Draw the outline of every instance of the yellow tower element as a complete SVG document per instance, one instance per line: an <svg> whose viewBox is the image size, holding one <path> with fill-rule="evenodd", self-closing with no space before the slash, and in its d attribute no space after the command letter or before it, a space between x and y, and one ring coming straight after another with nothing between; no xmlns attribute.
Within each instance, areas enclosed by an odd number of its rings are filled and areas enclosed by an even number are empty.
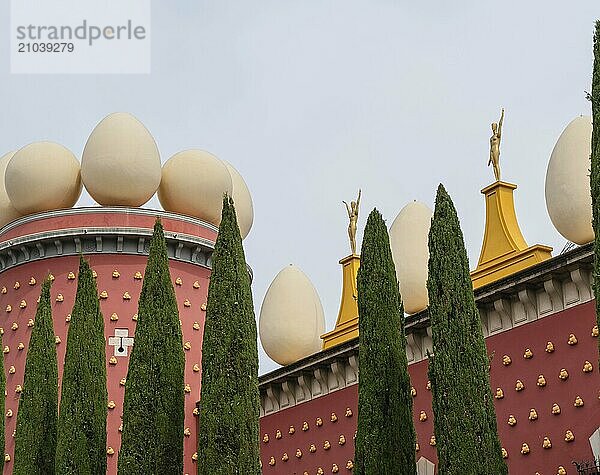
<svg viewBox="0 0 600 475"><path fill-rule="evenodd" d="M552 247L541 245L528 246L520 230L515 211L513 193L517 186L513 184L501 181L497 181L480 191L485 195L486 209L486 221L484 238L477 267L471 274L473 285L475 289L541 262L551 257Z"/></svg>
<svg viewBox="0 0 600 475"><path fill-rule="evenodd" d="M333 330L321 336L323 340L323 349L327 349L358 337L358 317L357 294L357 275L360 264L360 256L353 254L338 261L342 265L343 279L341 301L338 316L335 327Z"/></svg>

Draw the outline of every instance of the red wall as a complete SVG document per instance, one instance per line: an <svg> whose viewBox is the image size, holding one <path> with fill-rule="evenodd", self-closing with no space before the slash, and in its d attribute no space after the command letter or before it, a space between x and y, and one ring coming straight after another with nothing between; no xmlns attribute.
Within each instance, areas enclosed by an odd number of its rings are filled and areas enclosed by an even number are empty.
<svg viewBox="0 0 600 475"><path fill-rule="evenodd" d="M571 474L576 473L571 461L589 460L593 457L588 438L600 425L600 379L598 375L598 339L590 335L595 322L594 302L588 302L486 339L489 353L494 355L491 366L491 384L494 391L498 386L504 390L504 398L495 401L500 438L508 453L507 463L511 474L556 474L560 464ZM269 434L269 443L261 442L261 456L264 474L316 473L319 466L327 473L332 473L332 463L339 465L339 473L349 473L345 463L353 458L353 436L356 429L357 389L356 385L262 418L260 435ZM431 391L427 390L427 362L423 361L410 366L411 381L417 392L414 400L413 417L420 449L417 454L437 463L435 448L429 444L433 429L433 416L431 408ZM544 375L548 385L541 388L535 385L539 374ZM562 367L568 370L569 378L564 381L557 378ZM566 430L571 430L576 439L568 444L564 439ZM582 369L586 360L593 364L592 373L584 373ZM528 421L530 408L537 409L538 420ZM549 437L553 448L542 449L543 437ZM550 408L557 402L561 409L561 415L553 415ZM517 378L524 383L525 389L519 392L514 390ZM552 341L556 350L552 353L545 353L547 341ZM522 443L529 444L530 452L527 456L520 453ZM571 332L577 337L578 343L572 346L567 343ZM336 443L341 433L346 435L346 444L341 447ZM579 395L585 403L582 407L574 407L574 399ZM501 363L503 355L509 355L513 363L507 366ZM510 413L516 417L517 424L511 427L507 423ZM325 452L322 447L324 439L330 440L332 448ZM299 430L305 420L309 422L311 428L304 433ZM338 416L338 422L331 423L328 416L334 410ZM314 419L322 416L324 423L321 428L315 427ZM344 418L345 407L351 407L353 417ZM529 359L523 357L526 347L531 349L533 357ZM418 416L422 410L428 415L427 420L421 423ZM308 453L308 447L312 442L318 447L314 454ZM288 425L295 425L295 435L288 435ZM294 455L297 448L302 449L303 455L299 460ZM282 431L282 439L274 439L277 428ZM284 451L290 456L286 463L281 460ZM268 465L271 455L277 460L274 466Z"/></svg>
<svg viewBox="0 0 600 475"><path fill-rule="evenodd" d="M51 292L55 333L63 340L57 347L60 379L66 347L68 324L65 319L72 310L78 281L66 279L69 272L78 273L78 258L74 256L48 259L29 263L8 270L0 274L0 288L5 285L8 293L0 295L0 326L4 328L3 344L10 348L10 352L4 355L5 372L7 376L6 410L11 409L14 415L6 420L6 452L13 458L14 448L13 432L16 426L18 398L14 388L19 384L23 385L23 374L27 350L17 351L19 341L27 347L31 330L27 325L28 320L34 318L41 282L49 271L56 277ZM190 341L191 349L185 352L186 358L185 380L193 390L185 397L185 426L191 429L192 435L185 438L185 473L195 473L195 465L190 458L196 450L196 421L192 413L200 393L200 373L192 371L193 365L201 363L201 350L204 315L201 306L206 300L210 270L194 265L171 260L171 273L173 281L180 276L184 284L175 287L182 325L184 341ZM114 334L115 329L128 329L131 336L135 331L135 322L132 317L137 311L137 302L143 281L133 279L136 271L145 272L146 256L121 255L92 255L88 258L97 275L98 292L108 291L108 298L100 302L105 321L105 335L107 339ZM107 344L106 349L109 400L114 400L117 406L108 412L108 446L112 446L116 453L108 458L108 474L116 474L118 451L120 444L120 433L118 429L121 423L124 388L118 382L126 376L129 356L117 358L117 365L108 365L108 360L114 353L113 347ZM4 474L12 474L12 460L5 465ZM63 293L64 302L56 302L56 295ZM123 300L123 294L126 290L131 296L131 300ZM38 282L33 286L27 285L32 276ZM120 278L112 278L113 270L119 270ZM26 309L20 309L19 304L24 299L27 303ZM193 330L194 321L200 322L200 330ZM17 322L19 328L15 331L11 330L12 322ZM196 279L201 284L199 289L192 288ZM117 312L118 321L111 321L110 316ZM12 364L17 371L13 374L7 373ZM186 298L191 302L191 307L185 307L183 303ZM8 303L13 307L9 314L5 310ZM20 282L20 288L15 291L14 286L16 281Z"/></svg>

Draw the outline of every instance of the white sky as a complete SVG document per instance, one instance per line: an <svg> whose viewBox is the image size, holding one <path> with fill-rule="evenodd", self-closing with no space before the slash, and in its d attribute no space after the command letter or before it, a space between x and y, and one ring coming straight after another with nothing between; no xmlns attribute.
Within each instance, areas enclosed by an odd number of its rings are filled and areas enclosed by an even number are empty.
<svg viewBox="0 0 600 475"><path fill-rule="evenodd" d="M341 200L353 199L359 186L363 189L359 239L368 213L375 205L391 223L401 208L415 198L433 207L435 187L443 181L458 209L472 267L478 258L484 223L484 200L478 191L493 180L492 170L486 167L491 121L497 121L501 105L506 108L502 153L503 178L520 185L514 196L522 231L529 244L549 244L559 253L565 241L553 228L546 211L544 199L545 171L552 147L566 124L578 114L591 114L583 92L590 89L593 23L600 15L599 0L480 2L350 0L152 1L152 75L34 75L9 75L8 1L0 6L0 101L0 154L44 138L62 143L80 156L89 133L100 119L114 111L129 111L138 117L156 137L163 161L184 148L203 148L230 162L243 174L254 196L255 227L245 242L247 258L254 271L254 298L257 317L268 285L283 266L294 262L310 277L321 296L329 330L336 320L341 288L341 272L338 260L348 254L347 219ZM261 374L277 367L261 350ZM92 203L84 190L80 205ZM155 197L148 206L159 206Z"/></svg>

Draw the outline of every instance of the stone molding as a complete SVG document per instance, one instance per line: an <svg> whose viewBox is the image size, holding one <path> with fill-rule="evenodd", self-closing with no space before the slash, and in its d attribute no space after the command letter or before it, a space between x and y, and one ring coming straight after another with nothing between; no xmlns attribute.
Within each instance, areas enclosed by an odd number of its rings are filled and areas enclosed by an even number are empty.
<svg viewBox="0 0 600 475"><path fill-rule="evenodd" d="M82 227L50 231L28 235L8 240L0 244L0 272L25 263L49 258L82 254L115 254L148 255L150 239L152 235L152 229L144 228L119 227L105 228L88 228ZM168 255L170 259L186 262L207 268L211 268L211 259L214 243L206 239L184 234L165 231Z"/></svg>
<svg viewBox="0 0 600 475"><path fill-rule="evenodd" d="M475 291L475 299L481 317L484 336L488 337L584 303L593 299L592 277L593 247L590 243L563 254ZM358 383L358 339L349 342L316 354L260 377L259 382L261 406L260 413L262 417ZM427 309L406 318L407 356L409 364L415 364L427 358L427 351L432 352L432 340Z"/></svg>

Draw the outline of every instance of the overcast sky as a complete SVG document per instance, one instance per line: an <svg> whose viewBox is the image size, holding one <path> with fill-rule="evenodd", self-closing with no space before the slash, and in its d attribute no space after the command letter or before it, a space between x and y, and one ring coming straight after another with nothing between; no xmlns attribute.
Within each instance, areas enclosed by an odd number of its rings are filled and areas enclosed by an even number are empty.
<svg viewBox="0 0 600 475"><path fill-rule="evenodd" d="M325 0L181 1L152 1L152 73L148 75L9 75L8 46L8 2L1 3L0 24L5 40L0 42L0 154L43 138L62 143L80 157L88 135L99 120L113 111L129 111L139 118L156 138L164 162L178 150L202 147L233 164L242 173L252 193L255 210L254 228L245 242L247 258L254 271L253 291L257 318L266 289L280 269L293 262L311 278L321 297L329 331L336 321L341 288L341 269L337 261L349 253L346 212L340 200L353 200L359 187L363 189L358 242L369 210L376 206L390 224L404 204L416 198L433 208L435 187L443 181L459 211L472 269L479 255L484 225L484 202L479 190L494 180L487 163L491 122L497 120L502 106L506 108L501 160L504 179L519 185L514 197L521 228L528 244L549 244L559 253L565 241L551 225L544 202L544 181L549 155L562 129L577 115L591 113L583 91L590 88L593 22L600 17L599 0L561 1L478 1ZM261 374L277 367L261 350ZM84 190L80 205L93 203ZM159 206L155 197L147 206Z"/></svg>

